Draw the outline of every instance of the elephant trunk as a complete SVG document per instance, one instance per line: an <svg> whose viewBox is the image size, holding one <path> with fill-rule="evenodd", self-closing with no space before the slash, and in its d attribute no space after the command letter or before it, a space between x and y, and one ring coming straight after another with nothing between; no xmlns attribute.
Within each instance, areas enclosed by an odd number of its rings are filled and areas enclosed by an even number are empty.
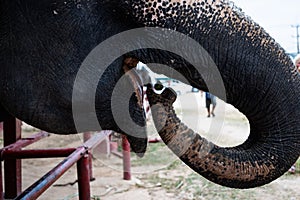
<svg viewBox="0 0 300 200"><path fill-rule="evenodd" d="M227 148L219 147L201 136L183 124L176 115L172 105L176 98L176 93L167 87L160 95L155 93L151 87L148 87L147 94L151 107L154 123L162 139L177 156L192 169L209 180L221 185L234 188L250 188L260 186L269 183L277 178L287 171L299 155L299 142L280 138L280 131L277 133L266 133L259 136L253 132L250 133L250 136L246 142L240 146Z"/></svg>
<svg viewBox="0 0 300 200"><path fill-rule="evenodd" d="M180 37L170 41L172 49L182 49L180 53L176 52L176 57L168 51L161 52L169 46L166 44L160 51L147 49L138 54L140 59L145 63L162 62L181 73L192 86L205 91L209 91L235 107L248 118L250 125L250 134L248 140L236 147L228 148L221 148L201 137L183 124L176 116L172 106L175 96L168 88L160 95L154 95L149 88L148 98L152 107L157 103L162 106L152 108L153 116L158 131L165 143L190 167L208 179L222 185L237 188L249 188L259 186L271 182L287 171L300 155L300 106L299 99L300 77L295 67L285 52L265 30L253 21L227 0L209 1L202 0L196 1L180 1L170 0L160 1L154 0L148 1L124 0L121 5L129 16L142 26L149 27L159 27L173 30L190 37L209 53L208 57L200 51L195 55L189 49L194 46L183 47ZM225 93L210 89L218 88L217 77L206 72L216 66L225 87ZM166 41L170 37L162 34L155 37L158 44ZM183 60L192 57L192 62ZM197 62L199 56L204 62ZM209 55L214 63L209 63ZM160 120L165 116L165 122Z"/></svg>

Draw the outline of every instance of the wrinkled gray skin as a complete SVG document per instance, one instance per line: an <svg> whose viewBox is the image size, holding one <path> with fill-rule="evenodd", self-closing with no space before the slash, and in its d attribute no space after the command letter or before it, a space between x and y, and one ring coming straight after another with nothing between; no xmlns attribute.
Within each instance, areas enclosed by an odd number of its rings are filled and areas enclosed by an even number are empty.
<svg viewBox="0 0 300 200"><path fill-rule="evenodd" d="M6 110L14 116L36 127L46 131L61 134L68 134L80 132L98 130L98 126L87 124L78 131L75 127L72 110L72 91L77 72L90 51L107 38L122 31L133 28L131 19L126 18L119 7L112 13L112 9L116 6L97 1L83 2L79 4L74 1L56 1L42 0L16 1L2 0L0 4L0 56L0 77L0 110ZM101 129L110 129L124 134L114 120L111 110L111 98L114 87L118 80L124 75L123 62L125 56L120 55L121 57L113 62L106 70L99 81L95 97L95 108ZM127 133L133 150L139 154L145 151L147 140L145 131L137 133L133 130ZM130 113L134 122L140 126L145 126L144 112L138 104L134 94L129 104ZM87 115L94 111L87 109L86 105L88 101L84 98L76 104L81 104L81 113ZM82 87L88 89L92 83L88 77ZM6 113L1 112L0 119L4 121ZM130 79L126 83L131 84ZM122 101L122 95L120 95L120 101ZM103 70L99 65L99 70ZM84 120L89 122L89 118Z"/></svg>
<svg viewBox="0 0 300 200"><path fill-rule="evenodd" d="M156 0L150 1L126 0L120 1L88 1L60 3L53 1L9 1L0 1L1 26L0 33L1 50L0 87L0 100L3 107L15 116L28 123L51 132L62 133L75 132L71 107L72 86L80 64L93 48L107 38L122 31L140 27L161 27L178 31L194 39L208 52L218 68L224 82L227 101L245 114L250 123L250 136L245 143L233 148L218 148L210 154L210 159L203 162L210 168L197 166L201 159L186 152L180 157L187 165L208 179L224 186L240 188L256 187L268 183L282 175L293 164L300 154L300 111L299 95L300 77L291 61L282 48L259 26L225 1L177 1L173 0L161 1ZM191 64L178 56L166 51L151 49L140 49L126 56L133 56L146 63L155 62L168 65L184 75L191 85L205 91L209 90L203 78ZM120 58L111 65L99 82L96 98L96 110L99 122L106 128L120 131L111 114L110 99L112 88L123 73L122 68L124 58ZM130 108L132 113L141 113L137 105L132 102ZM158 98L168 109L172 103L164 98ZM176 120L176 115L171 112L170 119L173 125L180 122ZM143 125L141 114L133 119ZM193 146L203 143L201 138L197 137ZM227 176L218 173L221 165L226 172ZM176 126L171 126L165 131L177 131ZM206 81L214 82L214 77L206 77ZM53 10L57 11L58 15L54 14Z"/></svg>

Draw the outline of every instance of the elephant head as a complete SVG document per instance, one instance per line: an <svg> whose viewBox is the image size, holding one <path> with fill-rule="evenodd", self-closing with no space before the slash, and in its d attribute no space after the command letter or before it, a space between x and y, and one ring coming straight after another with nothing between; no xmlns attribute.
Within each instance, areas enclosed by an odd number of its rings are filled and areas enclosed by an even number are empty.
<svg viewBox="0 0 300 200"><path fill-rule="evenodd" d="M265 30L242 13L240 9L225 0L208 1L204 0L192 1L164 0L121 0L59 1L39 0L16 1L2 0L0 4L0 49L1 53L0 66L0 101L3 108L13 115L36 127L55 133L77 133L72 107L76 106L80 124L86 124L79 131L95 130L99 128L90 122L90 116L96 115L102 128L123 132L113 116L112 96L115 87L124 75L124 69L131 69L139 59L145 63L158 63L169 66L183 75L186 82L199 89L211 92L239 109L249 119L251 131L248 140L243 144L233 148L220 148L197 135L179 122L170 106L175 96L168 90L159 97L154 95L150 97L153 106L159 100L167 111L157 113L167 116L169 124L161 124L163 132L159 132L168 144L168 137L165 133L177 134L182 144L175 152L180 151L180 158L193 169L209 179L222 185L241 188L260 186L275 179L284 173L300 154L300 111L299 95L300 77L294 65L283 49L267 34ZM123 104L126 100L130 115L142 128L145 122L141 108L136 95L132 95L129 100L121 97L129 94L120 89L116 104ZM100 54L92 55L93 60L107 61L106 58L113 54L121 54L106 66L96 65L87 58L101 42L111 47ZM145 150L145 132L133 135L132 146L140 152ZM95 94L88 93L95 78L91 78L100 71L102 76L97 79ZM128 36L119 38L117 44L108 38L125 32ZM191 48L183 43L188 37L198 44ZM81 72L82 63L89 68L81 74L79 84L74 88L78 76ZM207 154L198 156L205 147L212 149ZM179 33L180 37L174 38L169 31ZM191 148L185 151L184 147L191 142ZM71 98L75 90L77 94L75 101ZM127 79L126 84L136 82L132 79ZM218 78L211 74L219 74ZM94 99L92 103L86 99ZM153 115L158 119L161 115ZM124 53L124 49L131 50ZM221 79L222 86L218 85Z"/></svg>
<svg viewBox="0 0 300 200"><path fill-rule="evenodd" d="M88 131L97 131L101 129L107 129L126 134L133 150L138 153L143 153L146 149L147 140L145 128L145 115L140 102L141 98L140 81L133 68L138 63L137 58L121 55L105 66L100 62L85 71L79 76L84 64L91 61L100 60L102 55L92 59L87 59L88 55L96 46L109 37L132 27L127 19L123 18L121 12L111 12L114 5L107 5L103 7L104 2L96 1L78 3L73 1L5 1L0 2L0 18L1 23L0 38L0 49L1 53L0 66L0 111L7 110L10 114L31 125L46 131L58 134L69 134ZM119 109L117 102L127 102L121 113L129 113L128 116L122 118L123 129L114 119L113 108ZM140 127L138 133L136 129L124 130L124 124L133 123ZM127 91L113 89L121 79L122 80L122 88ZM113 105L112 101L112 95L119 96ZM0 119L4 120L6 115L1 112ZM127 99L123 98L124 93L131 95ZM116 47L105 51L117 51ZM95 74L102 74L97 77L91 77ZM97 123L92 122L95 118Z"/></svg>

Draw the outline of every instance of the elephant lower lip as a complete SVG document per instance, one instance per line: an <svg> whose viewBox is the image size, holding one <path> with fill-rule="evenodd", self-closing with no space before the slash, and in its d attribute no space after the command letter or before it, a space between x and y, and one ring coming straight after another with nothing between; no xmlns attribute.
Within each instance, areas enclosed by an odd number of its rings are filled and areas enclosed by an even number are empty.
<svg viewBox="0 0 300 200"><path fill-rule="evenodd" d="M143 108L143 93L142 88L143 84L141 79L136 70L135 69L136 66L139 61L135 58L134 58L129 57L125 59L123 63L123 69L125 73L125 75L129 76L129 80L130 79L134 89L134 91L138 101L138 106L140 106L140 108Z"/></svg>
<svg viewBox="0 0 300 200"><path fill-rule="evenodd" d="M130 66L135 65L135 59L127 58L124 62L125 65L123 67L125 74L125 76L128 76L134 91L137 102L137 107L138 105L140 111L144 109L143 104L143 92L142 85L143 87L142 81L135 68L134 68ZM146 151L148 139L146 133L146 128L145 131L134 133L136 131L134 131L130 133L126 133L127 138L130 144L132 151L136 153L137 156L142 157Z"/></svg>

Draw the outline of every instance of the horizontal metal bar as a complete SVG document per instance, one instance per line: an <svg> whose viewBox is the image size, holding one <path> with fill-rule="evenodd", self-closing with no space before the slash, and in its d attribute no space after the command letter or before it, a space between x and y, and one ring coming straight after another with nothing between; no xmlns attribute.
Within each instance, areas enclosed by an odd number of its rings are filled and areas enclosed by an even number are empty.
<svg viewBox="0 0 300 200"><path fill-rule="evenodd" d="M0 149L0 152L5 151L3 150L14 149L20 149L29 145L45 137L48 137L50 134L46 132L43 132L43 131L33 135L26 138L22 138L17 141L14 143L4 147L5 148Z"/></svg>
<svg viewBox="0 0 300 200"><path fill-rule="evenodd" d="M47 189L58 179L73 165L82 157L88 153L91 149L95 147L102 142L105 138L107 136L111 134L111 131L101 131L100 133L96 134L82 145L83 146L78 147L75 151L60 163L54 168L28 188L20 195L15 199L35 199L38 197Z"/></svg>
<svg viewBox="0 0 300 200"><path fill-rule="evenodd" d="M79 147L78 149L65 159L61 162L59 164L40 179L28 188L20 195L15 199L20 199L24 200L28 199L28 200L32 199L36 199L58 179L70 168L86 153L87 149L83 147Z"/></svg>
<svg viewBox="0 0 300 200"><path fill-rule="evenodd" d="M122 153L115 150L113 151L110 152L110 153L120 158L123 158L123 154Z"/></svg>
<svg viewBox="0 0 300 200"><path fill-rule="evenodd" d="M39 149L21 150L4 150L2 153L2 158L3 160L10 159L20 159L39 158L45 158L62 157L66 157L68 156L76 150L76 148L67 148L63 149Z"/></svg>
<svg viewBox="0 0 300 200"><path fill-rule="evenodd" d="M111 134L112 134L113 131L108 130L104 130L100 132L93 135L93 137L86 141L83 145L85 147L90 150L92 149L101 143L105 138Z"/></svg>
<svg viewBox="0 0 300 200"><path fill-rule="evenodd" d="M162 139L158 138L153 138L155 139L149 139L148 142L151 143L158 143L163 142Z"/></svg>

